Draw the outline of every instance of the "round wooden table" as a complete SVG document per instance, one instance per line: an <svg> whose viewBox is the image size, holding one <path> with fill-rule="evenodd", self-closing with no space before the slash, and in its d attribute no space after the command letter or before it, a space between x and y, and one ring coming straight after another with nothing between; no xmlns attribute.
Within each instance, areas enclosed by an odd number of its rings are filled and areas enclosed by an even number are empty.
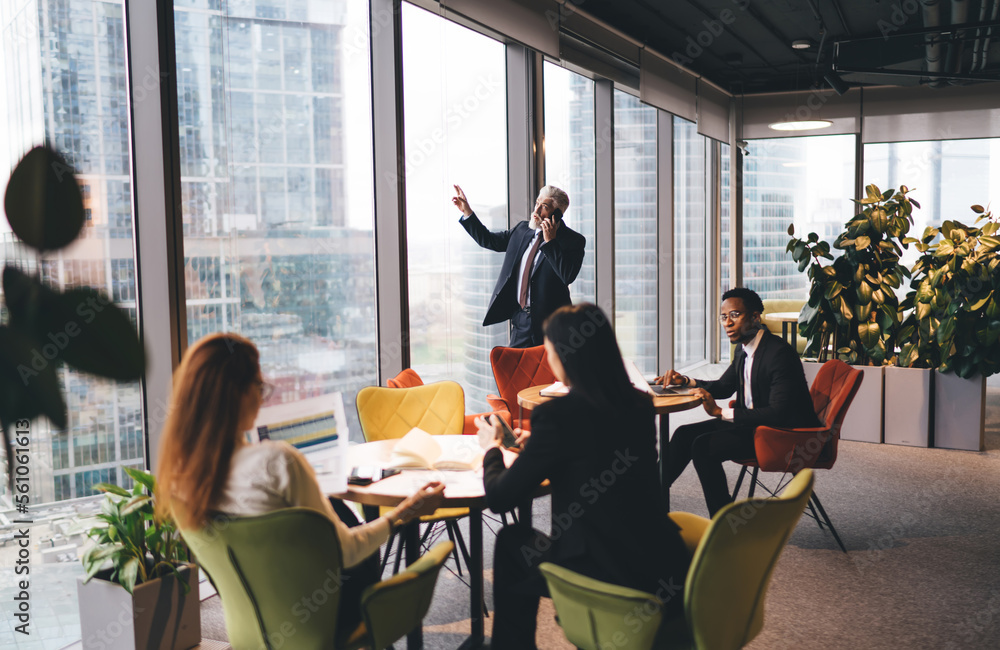
<svg viewBox="0 0 1000 650"><path fill-rule="evenodd" d="M366 486L348 484L346 492L325 491L340 499L359 503L366 506L395 506L429 481L440 480L446 484L442 508L469 508L469 557L471 634L459 647L463 650L482 647L484 643L483 594L484 590L482 512L487 507L482 475L477 471L423 470L405 470L397 475L380 480ZM392 451L399 439L391 439L349 446L346 461L347 467L364 466L386 467L390 464ZM418 559L420 550L419 523L417 519L406 526L403 532L406 551L406 563L410 564ZM418 628L407 636L407 648L423 648L422 629ZM508 467L518 454L501 449ZM534 496L548 494L551 490L546 486L538 488ZM324 475L317 476L322 489ZM466 436L475 441L476 436Z"/></svg>
<svg viewBox="0 0 1000 650"><path fill-rule="evenodd" d="M791 330L790 343L793 349L797 350L797 325L799 317L799 312L775 312L773 313L764 313L764 319L771 322L780 322L782 326L782 337L789 341L789 330Z"/></svg>
<svg viewBox="0 0 1000 650"><path fill-rule="evenodd" d="M669 486L666 481L666 474L669 463L669 414L688 410L701 405L701 398L691 395L664 395L662 396L653 396L653 403L656 414L660 416L659 420L658 435L660 475L664 501L668 512L670 508L669 497ZM518 406L529 411L538 405L558 397L541 396L539 392L552 384L546 384L531 387L524 389L517 394Z"/></svg>

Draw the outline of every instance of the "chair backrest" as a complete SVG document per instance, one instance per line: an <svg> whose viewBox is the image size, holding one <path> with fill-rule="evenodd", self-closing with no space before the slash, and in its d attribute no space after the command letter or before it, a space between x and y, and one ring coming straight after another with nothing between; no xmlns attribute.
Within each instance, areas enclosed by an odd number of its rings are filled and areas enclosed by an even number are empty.
<svg viewBox="0 0 1000 650"><path fill-rule="evenodd" d="M332 523L318 512L305 508L290 508L255 517L217 517L201 530L182 530L181 534L195 556L197 562L211 577L220 595L231 645L235 648L267 648L293 645L297 648L331 648L336 646L335 632L340 594L339 588L342 563L339 541ZM285 638L289 629L294 630L294 637ZM307 610L303 602L304 596L310 600Z"/></svg>
<svg viewBox="0 0 1000 650"><path fill-rule="evenodd" d="M528 387L556 382L556 378L548 364L544 346L539 346L524 348L513 348L498 346L491 350L490 359L496 383L501 397L507 404L513 416L517 407L517 393ZM514 426L522 426L519 422Z"/></svg>
<svg viewBox="0 0 1000 650"><path fill-rule="evenodd" d="M365 439L370 442L380 440L401 438L415 426L433 435L461 435L464 424L464 393L460 385L453 381L442 381L408 388L392 388L373 386L365 387L358 392L356 402L359 419Z"/></svg>
<svg viewBox="0 0 1000 650"><path fill-rule="evenodd" d="M647 650L652 647L662 618L662 608L654 595L644 592L596 580L546 561L538 566L545 578L558 615L559 623L571 644L584 650L599 650L610 647L632 650Z"/></svg>
<svg viewBox="0 0 1000 650"><path fill-rule="evenodd" d="M863 372L838 359L830 359L822 365L810 388L810 392L817 417L830 431L831 436L825 443L821 452L815 461L810 463L810 467L823 468L832 467L836 460L841 427L849 407L859 389L864 376Z"/></svg>
<svg viewBox="0 0 1000 650"><path fill-rule="evenodd" d="M806 469L797 474L778 498L754 498L735 502L726 506L716 514L704 535L694 555L685 584L685 614L696 648L723 650L741 648L758 634L763 625L765 597L770 579L779 556L810 498L814 478L812 470Z"/></svg>
<svg viewBox="0 0 1000 650"><path fill-rule="evenodd" d="M387 381L387 387L394 388L404 388L425 385L417 372L410 368L406 368L393 378Z"/></svg>

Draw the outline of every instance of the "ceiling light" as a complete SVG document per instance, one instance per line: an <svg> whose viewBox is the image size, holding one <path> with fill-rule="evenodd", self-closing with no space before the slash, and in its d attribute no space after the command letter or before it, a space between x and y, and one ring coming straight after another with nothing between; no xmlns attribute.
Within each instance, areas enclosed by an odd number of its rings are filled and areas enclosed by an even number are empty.
<svg viewBox="0 0 1000 650"><path fill-rule="evenodd" d="M811 41L804 39L800 39L792 42L791 45L792 48L798 50L809 49L812 45Z"/></svg>
<svg viewBox="0 0 1000 650"><path fill-rule="evenodd" d="M777 122L769 124L768 127L773 130L784 131L794 131L820 129L830 127L833 123L829 120L804 120L800 121L795 121Z"/></svg>

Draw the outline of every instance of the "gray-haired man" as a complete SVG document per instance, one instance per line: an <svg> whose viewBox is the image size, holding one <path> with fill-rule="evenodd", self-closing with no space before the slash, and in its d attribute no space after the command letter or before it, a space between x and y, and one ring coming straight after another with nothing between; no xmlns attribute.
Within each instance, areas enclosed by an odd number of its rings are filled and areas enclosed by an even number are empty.
<svg viewBox="0 0 1000 650"><path fill-rule="evenodd" d="M498 280L494 288L483 326L510 320L511 326L510 347L529 347L543 344L542 323L553 312L560 307L571 303L569 288L581 269L584 255L585 237L563 224L563 215L569 205L569 198L563 190L547 185L540 190L530 219L522 221L509 230L493 232L487 229L474 214L461 188L455 184L456 195L451 201L464 213L459 222L481 247L506 253Z"/></svg>

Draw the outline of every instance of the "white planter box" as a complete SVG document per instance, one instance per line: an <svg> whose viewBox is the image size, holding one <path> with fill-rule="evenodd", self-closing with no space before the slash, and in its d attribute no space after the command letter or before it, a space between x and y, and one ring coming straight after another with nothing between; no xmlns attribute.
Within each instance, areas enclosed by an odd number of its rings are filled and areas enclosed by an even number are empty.
<svg viewBox="0 0 1000 650"><path fill-rule="evenodd" d="M200 608L197 565L187 565L179 569L191 587L186 595L174 575L137 585L132 596L121 586L101 578L102 572L85 585L81 577L78 583L79 606L82 636L81 640L83 648L98 647L108 650L177 650L191 648L201 643Z"/></svg>
<svg viewBox="0 0 1000 650"><path fill-rule="evenodd" d="M852 366L864 372L862 383L849 408L841 429L841 439L875 443L881 443L883 438L882 424L883 402L883 368L874 366ZM807 381L811 386L822 364L811 361L802 361Z"/></svg>
<svg viewBox="0 0 1000 650"><path fill-rule="evenodd" d="M978 451L983 451L985 447L985 414L986 380L980 375L967 379L959 377L953 373L944 373L936 372L934 379L934 447Z"/></svg>
<svg viewBox="0 0 1000 650"><path fill-rule="evenodd" d="M928 447L930 439L930 417L931 413L933 373L932 369L904 368L890 366L884 368L884 443L922 447Z"/></svg>

